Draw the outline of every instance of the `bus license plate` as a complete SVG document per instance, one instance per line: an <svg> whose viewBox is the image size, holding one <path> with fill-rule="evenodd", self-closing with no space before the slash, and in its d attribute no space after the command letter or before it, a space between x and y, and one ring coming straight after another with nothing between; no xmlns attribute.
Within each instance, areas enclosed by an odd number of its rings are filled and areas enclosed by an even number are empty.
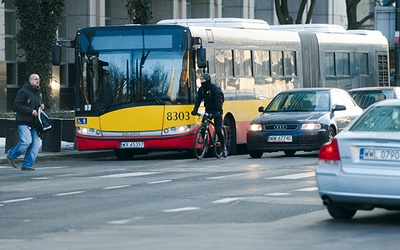
<svg viewBox="0 0 400 250"><path fill-rule="evenodd" d="M120 144L120 148L144 148L144 142L121 142Z"/></svg>
<svg viewBox="0 0 400 250"><path fill-rule="evenodd" d="M376 149L360 148L360 159L363 160L374 160L393 161L400 161L400 150L384 149Z"/></svg>
<svg viewBox="0 0 400 250"><path fill-rule="evenodd" d="M268 136L268 142L292 142L292 135L278 135L276 136Z"/></svg>

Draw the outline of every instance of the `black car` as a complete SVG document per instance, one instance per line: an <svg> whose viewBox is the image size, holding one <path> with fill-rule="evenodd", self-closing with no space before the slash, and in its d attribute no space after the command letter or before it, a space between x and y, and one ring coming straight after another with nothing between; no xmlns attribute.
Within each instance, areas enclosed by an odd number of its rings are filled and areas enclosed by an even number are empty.
<svg viewBox="0 0 400 250"><path fill-rule="evenodd" d="M249 154L253 158L260 158L264 152L270 152L283 151L288 156L293 156L296 151L306 151L319 150L322 145L331 140L334 136L348 125L352 119L358 116L362 113L362 109L358 106L346 91L342 89L332 88L309 88L305 89L296 89L283 91L276 95L266 108L259 107L259 111L263 113L250 122L247 132L247 146Z"/></svg>

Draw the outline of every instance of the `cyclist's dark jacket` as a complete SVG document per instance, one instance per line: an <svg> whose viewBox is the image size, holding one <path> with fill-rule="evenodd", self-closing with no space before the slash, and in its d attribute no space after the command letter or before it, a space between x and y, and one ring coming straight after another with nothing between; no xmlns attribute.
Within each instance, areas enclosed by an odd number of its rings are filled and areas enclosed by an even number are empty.
<svg viewBox="0 0 400 250"><path fill-rule="evenodd" d="M33 110L37 110L42 102L42 96L40 88L36 88L31 85L30 82L26 82L22 87L17 93L16 98L13 105L13 109L16 113L16 121L17 125L27 125L33 127L35 126L35 118L32 114Z"/></svg>
<svg viewBox="0 0 400 250"><path fill-rule="evenodd" d="M194 108L197 111L200 105L202 100L204 100L205 111L211 114L222 115L223 112L222 107L224 100L223 92L222 91L219 86L210 82L207 84L205 84L200 87L197 93Z"/></svg>

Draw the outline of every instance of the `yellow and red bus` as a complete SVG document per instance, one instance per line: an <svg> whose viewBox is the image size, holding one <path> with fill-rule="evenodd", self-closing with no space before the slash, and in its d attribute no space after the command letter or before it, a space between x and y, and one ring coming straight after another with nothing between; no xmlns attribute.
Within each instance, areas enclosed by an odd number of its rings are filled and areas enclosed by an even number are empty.
<svg viewBox="0 0 400 250"><path fill-rule="evenodd" d="M78 150L94 150L113 149L118 159L129 159L135 155L153 151L192 151L194 134L200 121L190 114L199 83L198 76L207 71L212 77L212 81L221 87L225 96L223 122L229 127L228 142L229 154L235 154L237 145L246 144L246 132L248 124L258 113L258 106L264 106L280 91L293 88L326 86L347 88L370 86L388 85L389 74L388 65L388 47L386 39L377 33L350 33L344 30L331 32L324 25L318 29L288 30L269 26L265 21L233 18L205 19L165 20L153 25L134 25L84 28L78 31L72 44L75 49L75 62L78 75L76 82L76 143ZM55 56L55 66L60 59Z"/></svg>

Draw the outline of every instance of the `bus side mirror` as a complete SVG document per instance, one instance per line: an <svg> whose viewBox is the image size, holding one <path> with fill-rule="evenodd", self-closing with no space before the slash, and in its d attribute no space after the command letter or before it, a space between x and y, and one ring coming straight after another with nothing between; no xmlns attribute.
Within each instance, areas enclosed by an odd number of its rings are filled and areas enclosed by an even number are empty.
<svg viewBox="0 0 400 250"><path fill-rule="evenodd" d="M207 66L206 53L206 49L202 47L198 49L197 50L197 64L199 68L206 68Z"/></svg>
<svg viewBox="0 0 400 250"><path fill-rule="evenodd" d="M54 44L52 47L52 64L55 66L59 66L61 63L62 47L62 46L58 44Z"/></svg>

